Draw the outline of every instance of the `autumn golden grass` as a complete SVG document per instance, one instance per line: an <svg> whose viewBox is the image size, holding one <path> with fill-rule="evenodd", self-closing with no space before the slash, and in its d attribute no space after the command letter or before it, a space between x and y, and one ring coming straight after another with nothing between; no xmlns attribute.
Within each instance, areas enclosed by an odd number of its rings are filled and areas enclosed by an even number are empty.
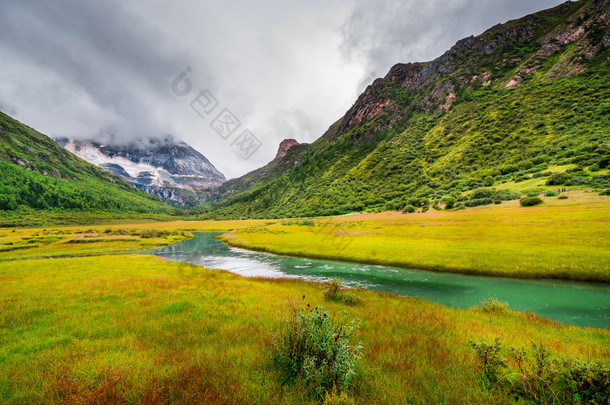
<svg viewBox="0 0 610 405"><path fill-rule="evenodd" d="M97 257L11 261L0 264L0 404L39 403L313 403L314 399L301 386L280 386L269 361L270 338L291 299L314 305L325 305L333 314L346 309L351 317L360 318L364 356L359 366L352 394L357 403L504 403L510 401L497 393L490 393L471 350L466 346L469 340L491 341L495 336L512 345L525 345L530 341L543 342L554 355L589 360L609 359L610 332L559 325L533 315L511 312L490 315L480 310L455 310L421 300L359 290L362 304L352 307L323 300L324 285L297 281L242 278L227 272L165 261L157 257L137 255L116 255Z"/></svg>
<svg viewBox="0 0 610 405"><path fill-rule="evenodd" d="M560 200L555 197L544 197L544 204L536 207L520 207L517 200L498 205L479 207L460 211L415 213L411 214L389 213L315 219L316 226L302 226L291 220L253 229L243 229L222 235L220 239L234 246L280 254L333 259L453 272L528 278L555 278L610 282L610 270L610 197L584 192L572 192L568 200Z"/></svg>

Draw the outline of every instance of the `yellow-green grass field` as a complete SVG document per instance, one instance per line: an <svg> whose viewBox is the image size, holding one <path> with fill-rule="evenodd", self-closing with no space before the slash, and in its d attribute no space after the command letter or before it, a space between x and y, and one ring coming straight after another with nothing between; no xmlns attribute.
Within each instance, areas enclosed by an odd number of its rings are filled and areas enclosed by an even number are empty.
<svg viewBox="0 0 610 405"><path fill-rule="evenodd" d="M191 232L198 231L227 231L245 228L252 229L274 223L276 221L250 220L240 221L177 221L164 223L158 222L114 225L55 227L36 229L10 228L0 229L0 261L41 258L49 258L83 256L105 254L130 253L167 245L192 236Z"/></svg>
<svg viewBox="0 0 610 405"><path fill-rule="evenodd" d="M519 201L505 202L499 205L477 207L459 211L432 211L411 214L389 213L370 215L355 215L333 218L316 218L314 227L310 221L283 220L271 225L239 230L222 235L220 239L234 246L280 254L335 259L444 271L528 278L555 278L610 282L610 197L583 191L566 192L568 199L562 200L555 197L543 197L544 204L533 207L519 207Z"/></svg>
<svg viewBox="0 0 610 405"><path fill-rule="evenodd" d="M253 403L275 404L315 403L315 399L299 386L280 386L269 359L271 335L291 300L324 306L334 314L344 310L361 321L360 339L365 347L351 395L359 404L446 403L509 403L513 400L503 392L490 389L468 344L469 340L490 341L498 335L506 345L521 346L533 341L545 344L554 356L607 361L610 357L610 332L559 325L529 314L510 312L490 315L478 309L455 310L421 300L359 290L362 304L352 307L322 300L324 285L296 281L248 279L222 271L169 262L153 256L133 255L111 255L91 257L7 261L0 263L0 404L42 403Z"/></svg>
<svg viewBox="0 0 610 405"><path fill-rule="evenodd" d="M345 309L362 323L359 338L365 347L351 394L357 403L510 403L513 399L500 389L492 390L468 344L469 340L490 342L498 335L505 346L525 346L531 341L544 344L556 357L608 362L610 358L610 331L560 325L526 313L506 312L490 314L479 309L455 310L421 300L359 290L363 304L351 307L322 300L324 285L296 281L243 278L223 271L169 262L153 256L129 254L182 240L197 231L233 231L222 236L231 244L279 253L400 265L418 268L527 277L555 277L608 281L610 199L592 193L571 192L567 200L546 197L543 206L520 208L517 201L459 211L400 214L355 215L311 220L185 221L24 229L0 228L0 404L43 403L316 403L316 399L302 386L281 386L270 361L270 339L291 300L327 307L334 315Z"/></svg>

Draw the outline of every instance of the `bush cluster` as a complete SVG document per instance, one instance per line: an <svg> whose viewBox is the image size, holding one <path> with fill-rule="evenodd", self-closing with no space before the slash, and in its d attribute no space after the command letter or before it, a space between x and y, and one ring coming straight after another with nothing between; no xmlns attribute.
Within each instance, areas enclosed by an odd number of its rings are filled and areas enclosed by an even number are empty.
<svg viewBox="0 0 610 405"><path fill-rule="evenodd" d="M445 209L450 209L454 207L457 201L456 198L455 198L451 196L445 196L447 197L443 197L442 201L445 205Z"/></svg>
<svg viewBox="0 0 610 405"><path fill-rule="evenodd" d="M322 307L311 308L309 304L305 307L299 306L291 306L288 318L283 321L277 333L273 336L272 345L272 360L274 368L278 371L281 383L292 383L300 380L318 399L323 399L326 393L333 395L338 393L347 392L356 373L356 366L361 355L361 344L352 342L358 327L356 320L348 320L346 314L340 315L334 318Z"/></svg>
<svg viewBox="0 0 610 405"><path fill-rule="evenodd" d="M515 200L520 198L520 194L509 190L496 190L492 188L488 189L479 188L470 193L467 198L462 204L466 207L474 207L484 205L495 204L499 204L503 201Z"/></svg>
<svg viewBox="0 0 610 405"><path fill-rule="evenodd" d="M571 174L565 173L552 173L550 177L546 180L546 185L567 185L571 184L570 181L572 178Z"/></svg>
<svg viewBox="0 0 610 405"><path fill-rule="evenodd" d="M332 301L342 302L348 305L356 305L361 303L361 299L357 295L355 289L342 289L342 279L336 278L326 284L327 286L324 292L324 296L325 300Z"/></svg>
<svg viewBox="0 0 610 405"><path fill-rule="evenodd" d="M144 239L159 238L166 237L172 234L172 232L168 231L161 231L152 229L150 230L145 230L141 232L140 237ZM174 232L174 234L176 233L178 232Z"/></svg>
<svg viewBox="0 0 610 405"><path fill-rule="evenodd" d="M484 312L504 312L509 309L508 308L508 303L501 302L494 297L489 297L488 299L481 302L480 307Z"/></svg>
<svg viewBox="0 0 610 405"><path fill-rule="evenodd" d="M583 403L598 404L607 403L610 396L610 362L586 362L569 358L553 358L543 343L530 342L529 347L523 346L508 347L506 352L508 358L502 357L502 347L500 339L496 337L492 342L469 342L483 370L484 374L492 389L504 391L507 396L513 396L520 403L532 403L536 404L555 403Z"/></svg>
<svg viewBox="0 0 610 405"><path fill-rule="evenodd" d="M468 200L464 202L464 206L468 207L472 207L491 204L494 202L491 198L476 198L478 199L474 199Z"/></svg>
<svg viewBox="0 0 610 405"><path fill-rule="evenodd" d="M412 205L406 205L403 209L402 213L414 213L416 210L416 208Z"/></svg>
<svg viewBox="0 0 610 405"><path fill-rule="evenodd" d="M542 199L538 197L525 197L520 200L520 204L521 206L526 207L538 205L543 203Z"/></svg>
<svg viewBox="0 0 610 405"><path fill-rule="evenodd" d="M292 221L282 222L282 225L287 226L295 225L302 226L315 226L315 222L313 220L309 219L302 219L300 220Z"/></svg>

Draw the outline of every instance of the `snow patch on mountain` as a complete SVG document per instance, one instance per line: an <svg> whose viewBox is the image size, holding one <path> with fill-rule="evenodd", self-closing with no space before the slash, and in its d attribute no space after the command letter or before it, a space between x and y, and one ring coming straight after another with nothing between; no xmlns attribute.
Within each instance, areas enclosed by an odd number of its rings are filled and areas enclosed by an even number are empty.
<svg viewBox="0 0 610 405"><path fill-rule="evenodd" d="M174 142L173 138L169 137L161 140L150 140L146 143L116 146L100 144L93 141L83 141L65 138L55 139L59 144L77 156L114 174L138 188L157 196L164 201L170 201L178 205L189 205L198 203L197 193L203 190L219 186L226 180L225 176L210 163L207 158L184 142Z"/></svg>

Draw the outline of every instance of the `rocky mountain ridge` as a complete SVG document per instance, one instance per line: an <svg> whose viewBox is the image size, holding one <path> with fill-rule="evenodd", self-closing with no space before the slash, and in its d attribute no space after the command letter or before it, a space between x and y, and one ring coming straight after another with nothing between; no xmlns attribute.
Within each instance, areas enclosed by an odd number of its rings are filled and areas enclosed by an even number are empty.
<svg viewBox="0 0 610 405"><path fill-rule="evenodd" d="M571 49L563 54L550 70L544 73L544 80L554 80L581 72L584 68L583 62L594 58L610 46L610 0L599 0L584 3L568 1L552 9L493 26L477 37L471 36L460 40L445 53L431 62L417 63L399 63L393 66L383 79L378 79L367 88L343 117L340 131L347 131L359 123L368 121L383 112L389 112L394 116L386 123L389 128L401 118L400 107L386 90L388 81L411 93L426 91L426 95L412 100L412 105L426 112L449 110L456 101L459 89L470 85L481 86L497 85L503 89L519 85L525 78L534 75L545 61L560 51L563 47L571 45ZM567 23L552 27L554 19L544 19L558 14L571 14ZM508 77L495 73L500 69L514 71ZM494 64L500 59L500 67ZM546 28L548 32L540 34ZM527 53L536 48L535 52Z"/></svg>
<svg viewBox="0 0 610 405"><path fill-rule="evenodd" d="M55 139L59 144L77 156L114 174L136 187L165 201L180 206L184 206L197 201L197 193L205 189L216 187L226 181L226 177L212 165L207 158L184 142L177 141L170 137L163 139L151 139L141 142L115 146L101 144L94 141L83 141L65 138Z"/></svg>
<svg viewBox="0 0 610 405"><path fill-rule="evenodd" d="M609 89L610 0L582 0L570 2L492 27L480 35L462 39L442 55L430 62L400 63L393 66L385 77L377 79L360 95L352 107L315 142L292 146L265 166L237 179L230 180L211 192L203 210L211 217L271 217L329 215L375 207L399 205L410 197L439 199L446 195L456 195L484 183L486 177L505 180L506 176L521 180L549 165L576 164L600 168L607 167L609 133L604 129L610 112Z"/></svg>
<svg viewBox="0 0 610 405"><path fill-rule="evenodd" d="M165 204L155 197L135 188L112 173L95 166L69 152L45 135L0 112L0 213L4 214L12 211L29 210L60 210L98 212L167 213L177 211ZM26 218L22 226L32 226Z"/></svg>

